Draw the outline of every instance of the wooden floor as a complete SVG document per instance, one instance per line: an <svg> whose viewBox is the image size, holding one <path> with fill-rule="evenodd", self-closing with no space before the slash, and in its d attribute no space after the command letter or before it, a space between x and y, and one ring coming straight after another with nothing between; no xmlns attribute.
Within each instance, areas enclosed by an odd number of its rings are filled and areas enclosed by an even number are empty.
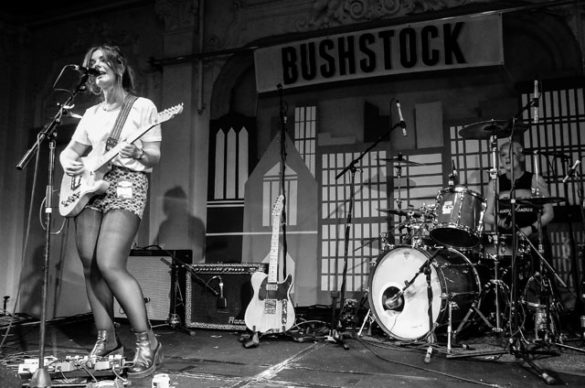
<svg viewBox="0 0 585 388"><path fill-rule="evenodd" d="M562 344L511 341L526 344L526 352L520 353L508 344L511 338L503 334L483 334L479 336L470 336L456 346L434 345L429 364L425 362L428 345L411 341L401 342L390 338L373 323L358 334L359 328L332 337L326 327L305 331L310 335L283 335L262 337L256 347L246 348L241 340L245 332L200 329L188 331L179 326L171 327L163 323L154 329L163 346L164 360L156 374L167 373L170 378L170 386L179 387L466 387L480 386L499 387L543 387L550 383L571 387L585 387L585 344L578 338L569 338ZM30 376L16 373L27 359L38 359L40 326L37 321L13 324L1 350L1 388L9 388L30 386ZM54 356L57 362L87 354L95 337L90 317L88 315L49 322L46 326L45 356ZM119 379L109 370L101 371L93 383L86 371L78 370L61 375L52 373L50 378L52 386L152 388L153 377L129 380ZM121 321L119 330L122 341L128 346L125 355L127 361L132 361L132 335L126 322ZM7 327L2 325L2 334L6 333Z"/></svg>

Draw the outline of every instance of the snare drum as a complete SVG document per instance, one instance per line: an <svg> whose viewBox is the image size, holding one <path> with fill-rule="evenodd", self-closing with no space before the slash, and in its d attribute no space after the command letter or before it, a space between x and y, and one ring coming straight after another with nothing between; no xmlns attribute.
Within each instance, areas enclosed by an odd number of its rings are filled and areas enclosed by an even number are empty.
<svg viewBox="0 0 585 388"><path fill-rule="evenodd" d="M480 194L463 186L456 186L441 190L436 197L436 211L434 227L430 232L430 236L435 240L441 244L458 248L470 248L476 246L479 242L481 233L483 229L483 218L486 207L486 202Z"/></svg>
<svg viewBox="0 0 585 388"><path fill-rule="evenodd" d="M428 259L432 258L430 281L432 292L432 321L439 333L445 333L449 320L449 310L451 304L451 325L455 328L464 318L472 303L478 302L480 291L480 280L473 264L462 253L450 248L442 248L433 252L405 246L398 246L383 255L371 273L369 287L369 305L375 319L382 329L395 338L405 340L415 340L423 338L430 332L428 308L429 304L426 275L421 272L413 282L415 276ZM412 282L410 285L404 289L406 282Z"/></svg>

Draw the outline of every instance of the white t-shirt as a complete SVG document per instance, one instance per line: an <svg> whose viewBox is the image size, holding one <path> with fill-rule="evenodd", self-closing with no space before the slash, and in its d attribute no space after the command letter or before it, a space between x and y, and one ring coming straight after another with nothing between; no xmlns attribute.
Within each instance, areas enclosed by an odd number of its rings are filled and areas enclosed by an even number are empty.
<svg viewBox="0 0 585 388"><path fill-rule="evenodd" d="M120 111L121 107L108 111L104 110L101 104L97 104L87 109L80 121L71 139L84 145L93 147L88 157L105 154L106 140L111 134ZM130 136L146 129L157 120L157 109L153 102L147 98L139 97L134 103L128 115L118 139L119 142L130 137ZM119 155L111 161L115 165L128 168L136 171L151 172L153 168L146 166L136 159L130 158L124 158ZM134 143L134 144L141 148L143 142L154 142L162 140L161 131L161 126L158 124L154 126Z"/></svg>

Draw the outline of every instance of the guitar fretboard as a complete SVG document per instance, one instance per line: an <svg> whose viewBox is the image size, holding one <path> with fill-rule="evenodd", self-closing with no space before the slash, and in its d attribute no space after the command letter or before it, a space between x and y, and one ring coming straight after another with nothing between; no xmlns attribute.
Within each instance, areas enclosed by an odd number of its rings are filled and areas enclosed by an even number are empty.
<svg viewBox="0 0 585 388"><path fill-rule="evenodd" d="M278 262L279 244L280 218L280 213L273 216L272 225L272 231L271 244L269 264L269 268L267 282L270 283L276 283L278 280L277 266Z"/></svg>
<svg viewBox="0 0 585 388"><path fill-rule="evenodd" d="M143 127L130 137L124 140L125 143L133 143L153 128L153 127L169 120L183 111L183 103L175 106L158 113L157 118L154 122ZM119 142L116 146L113 147L98 158L95 159L93 165L88 167L90 170L95 172L103 167L118 155L124 146L123 142Z"/></svg>

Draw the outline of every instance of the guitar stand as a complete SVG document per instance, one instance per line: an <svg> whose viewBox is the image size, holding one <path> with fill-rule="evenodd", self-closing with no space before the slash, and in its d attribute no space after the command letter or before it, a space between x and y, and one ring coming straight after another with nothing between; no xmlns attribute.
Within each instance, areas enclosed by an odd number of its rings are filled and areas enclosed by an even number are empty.
<svg viewBox="0 0 585 388"><path fill-rule="evenodd" d="M251 334L245 334L241 336L240 337L240 342L242 342L244 348L248 349L258 347L260 343L260 336L259 332L256 331Z"/></svg>
<svg viewBox="0 0 585 388"><path fill-rule="evenodd" d="M275 333L271 332L265 333L263 334L258 331L253 331L241 335L238 342L241 342L244 348L248 349L258 347L260 344L261 338L267 336L271 336L284 335L291 336L286 331L282 332Z"/></svg>

